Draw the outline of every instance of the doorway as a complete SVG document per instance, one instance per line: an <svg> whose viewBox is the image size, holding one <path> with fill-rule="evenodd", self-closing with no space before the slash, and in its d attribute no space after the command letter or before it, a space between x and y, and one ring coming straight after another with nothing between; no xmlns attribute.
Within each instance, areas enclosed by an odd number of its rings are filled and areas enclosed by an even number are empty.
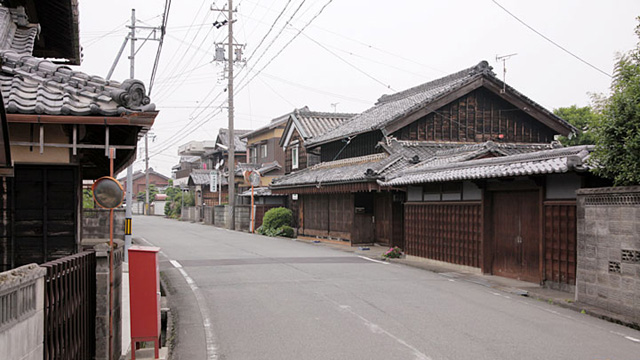
<svg viewBox="0 0 640 360"><path fill-rule="evenodd" d="M540 268L540 219L539 190L527 191L493 192L493 205L492 218L494 253L492 268L492 274L526 281L539 283L541 279Z"/></svg>

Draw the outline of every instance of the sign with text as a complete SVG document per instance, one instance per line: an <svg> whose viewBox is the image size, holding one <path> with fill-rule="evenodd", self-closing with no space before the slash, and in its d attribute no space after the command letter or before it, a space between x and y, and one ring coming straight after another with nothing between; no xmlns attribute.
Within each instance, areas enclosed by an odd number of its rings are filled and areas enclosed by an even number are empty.
<svg viewBox="0 0 640 360"><path fill-rule="evenodd" d="M210 174L210 192L217 192L218 186L218 172L216 171L211 171Z"/></svg>

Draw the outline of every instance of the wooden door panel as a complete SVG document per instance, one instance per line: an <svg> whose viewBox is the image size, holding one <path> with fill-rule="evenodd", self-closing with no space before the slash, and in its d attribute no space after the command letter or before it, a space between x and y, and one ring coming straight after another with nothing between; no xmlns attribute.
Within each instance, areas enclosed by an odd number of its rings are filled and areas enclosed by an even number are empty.
<svg viewBox="0 0 640 360"><path fill-rule="evenodd" d="M354 217L353 235L351 241L352 245L367 244L372 244L374 241L374 231L373 216L370 214L355 214Z"/></svg>
<svg viewBox="0 0 640 360"><path fill-rule="evenodd" d="M497 192L493 194L493 218L492 223L494 238L494 257L492 272L497 275L535 282L540 282L539 258L540 232L539 222L540 210L538 191L528 191L524 192Z"/></svg>

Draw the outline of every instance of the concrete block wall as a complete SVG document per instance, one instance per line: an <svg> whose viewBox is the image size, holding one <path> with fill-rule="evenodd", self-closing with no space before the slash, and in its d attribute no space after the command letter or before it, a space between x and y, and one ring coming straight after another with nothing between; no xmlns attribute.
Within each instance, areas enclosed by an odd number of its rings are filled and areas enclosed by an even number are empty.
<svg viewBox="0 0 640 360"><path fill-rule="evenodd" d="M220 227L227 228L227 219L228 215L227 206L225 205L217 205L215 206L214 207L214 225Z"/></svg>
<svg viewBox="0 0 640 360"><path fill-rule="evenodd" d="M44 277L47 270L34 264L30 264L0 274L0 359L31 360L41 360L44 356Z"/></svg>
<svg viewBox="0 0 640 360"><path fill-rule="evenodd" d="M104 238L109 239L109 209L83 209L82 216L82 239L91 239ZM125 209L114 209L114 239L124 240Z"/></svg>
<svg viewBox="0 0 640 360"><path fill-rule="evenodd" d="M577 190L577 260L576 301L597 306L622 316L629 322L640 324L640 186L629 187L586 189Z"/></svg>
<svg viewBox="0 0 640 360"><path fill-rule="evenodd" d="M110 275L109 276L110 265L109 257L111 254L108 244L104 243L95 246L96 256L96 322L95 326L96 334L96 360L105 360L109 359L109 326L110 321L109 316L111 308L113 333L112 342L112 358L109 360L116 360L120 358L122 346L121 334L122 312L122 306L121 302L122 294L122 263L124 259L124 243L117 240L114 244L115 248L113 252L113 303L112 307L110 306L109 287Z"/></svg>

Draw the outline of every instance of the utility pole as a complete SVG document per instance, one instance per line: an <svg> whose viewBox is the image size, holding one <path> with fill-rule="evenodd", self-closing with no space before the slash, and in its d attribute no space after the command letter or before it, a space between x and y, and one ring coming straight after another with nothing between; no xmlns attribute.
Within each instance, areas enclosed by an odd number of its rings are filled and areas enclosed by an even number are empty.
<svg viewBox="0 0 640 360"><path fill-rule="evenodd" d="M105 79L110 79L126 47L127 42L131 40L130 47L130 53L129 57L130 63L130 77L132 80L135 76L135 60L136 50L135 46L136 38L136 29L148 30L152 32L145 40L162 41L162 35L159 39L157 36L157 31L161 30L164 36L164 22L162 27L158 27L136 26L136 20L135 9L131 10L131 23L128 27L130 28L130 32L125 38ZM132 181L132 175L133 169L131 164L127 169L126 188L126 194L125 229L125 262L128 262L128 248L131 244L132 216L132 192L133 188ZM147 175L146 180L147 186L146 200L148 205L148 198L149 194L148 189L148 146L145 158L147 171ZM145 146L147 137L145 133ZM169 9L165 7L165 12ZM165 13L165 20L167 14Z"/></svg>
<svg viewBox="0 0 640 360"><path fill-rule="evenodd" d="M216 9L213 4L210 10L219 11L226 14L227 20L222 22L217 22L213 24L218 28L227 24L228 28L227 58L226 60L228 83L227 89L228 97L228 166L229 170L228 175L228 216L229 222L228 227L231 231L235 229L235 145L234 118L234 71L233 67L235 61L242 61L242 49L243 45L234 43L233 32L233 12L234 12L232 0L228 0L227 9ZM223 56L224 51L222 46L216 49L216 55L214 60L224 62L225 60ZM217 46L222 44L216 44Z"/></svg>
<svg viewBox="0 0 640 360"><path fill-rule="evenodd" d="M132 243L132 208L133 204L132 197L132 192L133 188L132 181L133 165L129 165L127 168L126 187L126 191L125 228L125 262L128 262L128 250ZM135 9L132 9L131 18L131 28L129 37L131 41L130 48L131 53L130 56L130 78L133 79L135 75L135 19ZM116 63L115 62L110 74L112 73ZM126 43L126 38L123 46L122 51Z"/></svg>
<svg viewBox="0 0 640 360"><path fill-rule="evenodd" d="M230 231L235 229L235 147L234 124L234 113L233 74L234 53L233 50L233 13L232 0L228 0L228 86L228 122L229 140L228 148L229 170L228 178L229 200L229 218L230 220L229 227Z"/></svg>

